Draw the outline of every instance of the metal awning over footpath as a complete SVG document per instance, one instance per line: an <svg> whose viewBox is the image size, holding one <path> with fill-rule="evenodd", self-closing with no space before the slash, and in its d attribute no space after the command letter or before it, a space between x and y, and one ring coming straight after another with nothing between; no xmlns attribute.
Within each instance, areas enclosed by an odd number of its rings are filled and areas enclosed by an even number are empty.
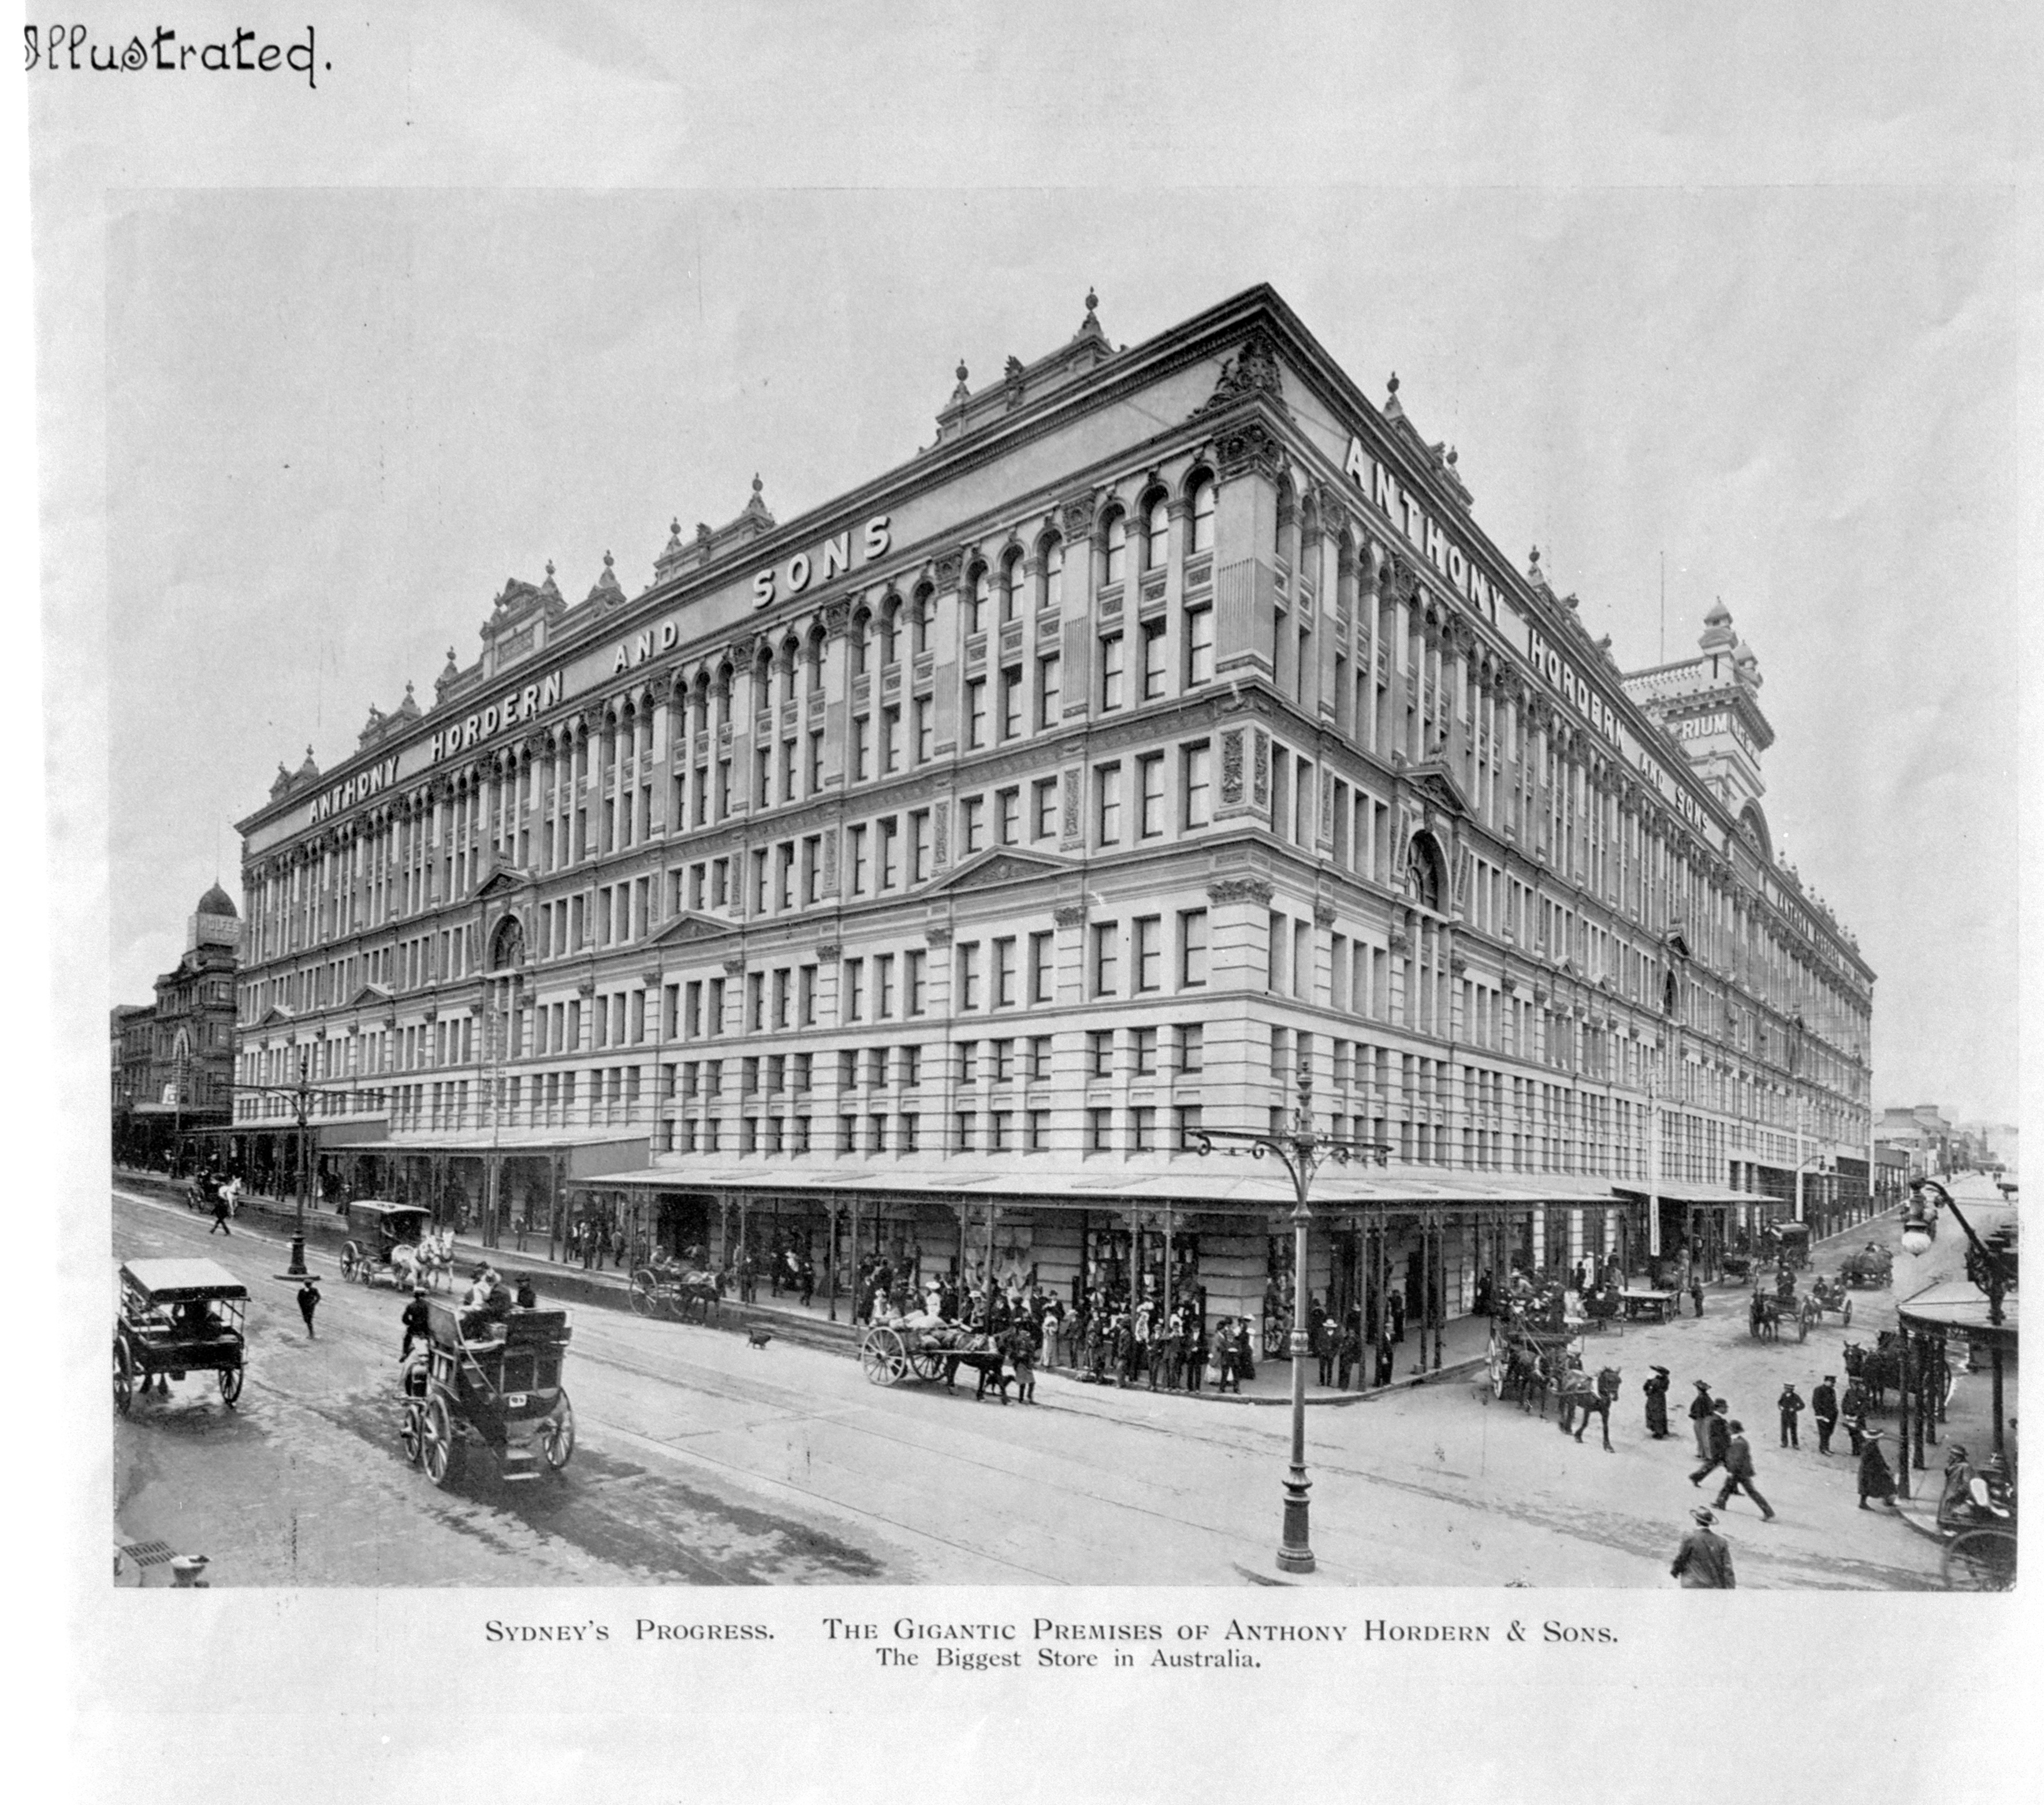
<svg viewBox="0 0 2044 1805"><path fill-rule="evenodd" d="M651 1148L648 1135L563 1134L507 1135L494 1140L469 1135L425 1136L357 1142L322 1150L398 1157L501 1159L517 1158L566 1158L566 1176L570 1179L600 1177L613 1173L643 1173Z"/></svg>
<svg viewBox="0 0 2044 1805"><path fill-rule="evenodd" d="M2006 1297L2003 1309L2004 1320L1999 1324L1991 1322L1988 1299L1963 1278L1940 1281L1897 1304L1897 1316L1904 1329L1941 1335L1961 1335L1995 1351L2011 1355L2018 1346L2018 1303L2014 1296Z"/></svg>
<svg viewBox="0 0 2044 1805"><path fill-rule="evenodd" d="M700 1160L640 1171L619 1171L601 1177L602 1187L644 1192L727 1192L792 1198L851 1196L932 1201L1000 1200L1043 1207L1088 1209L1165 1206L1187 1212L1239 1215L1291 1209L1296 1197L1289 1176L1274 1158L1229 1158L1217 1154L1203 1160L1176 1159L1163 1169L1029 1157L998 1164L944 1158L899 1158L869 1170L833 1161L810 1165ZM1337 1166L1324 1169L1314 1177L1310 1198L1316 1213L1410 1210L1487 1212L1543 1207L1624 1208L1608 1181L1586 1178L1512 1174L1362 1173Z"/></svg>
<svg viewBox="0 0 2044 1805"><path fill-rule="evenodd" d="M1792 1200L1698 1182L1669 1181L1651 1189L1645 1185L1629 1183L1615 1184L1610 1187L1629 1200L1644 1200L1651 1195L1687 1206L1718 1208L1746 1206L1769 1206L1792 1208Z"/></svg>

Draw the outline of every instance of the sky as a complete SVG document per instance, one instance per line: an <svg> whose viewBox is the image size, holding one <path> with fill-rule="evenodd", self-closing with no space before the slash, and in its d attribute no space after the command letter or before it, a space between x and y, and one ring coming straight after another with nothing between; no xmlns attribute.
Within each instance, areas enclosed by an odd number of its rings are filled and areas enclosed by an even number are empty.
<svg viewBox="0 0 2044 1805"><path fill-rule="evenodd" d="M1133 344L1257 282L1270 282L1364 390L1381 401L1389 373L1420 429L1456 445L1479 525L1523 569L1528 547L1629 669L1686 654L1716 597L1758 655L1776 742L1763 766L1775 845L1853 931L1875 972L1875 1106L1935 1100L1964 1118L2017 1115L2016 557L2022 212L1992 173L2005 151L1992 86L1949 67L1906 79L1894 52L1839 39L1823 79L1795 71L1792 35L1738 13L1743 98L1680 79L1684 51L1614 27L1609 131L1586 129L1581 75L1518 25L1479 43L1450 27L1422 44L1358 27L1356 71L1396 52L1399 79L1341 83L1304 59L1292 90L1250 57L1236 110L1312 159L1244 146L1233 162L1161 123L1093 170L1049 148L1072 96L991 39L966 33L952 66L886 64L904 97L920 71L975 84L956 157L936 156L923 109L876 118L865 44L843 43L842 156L813 121L778 148L770 179L682 143L665 148L704 180L662 182L659 133L634 152L606 137L611 185L565 186L571 151L536 186L515 135L474 186L288 182L133 186L110 199L104 247L110 1001L140 1000L182 948L185 916L215 876L237 889L236 821L264 801L278 766L350 752L370 706L427 698L451 644L463 664L506 577L556 578L578 600L612 551L628 592L645 584L670 523L730 519L756 473L783 520L913 455L965 360L974 387L1069 337L1093 286L1109 337ZM582 39L572 75L606 90L614 127L678 87L701 135L740 117L658 28ZM543 11L505 6L536 67L552 42ZM782 65L790 95L824 76L809 40Z"/></svg>

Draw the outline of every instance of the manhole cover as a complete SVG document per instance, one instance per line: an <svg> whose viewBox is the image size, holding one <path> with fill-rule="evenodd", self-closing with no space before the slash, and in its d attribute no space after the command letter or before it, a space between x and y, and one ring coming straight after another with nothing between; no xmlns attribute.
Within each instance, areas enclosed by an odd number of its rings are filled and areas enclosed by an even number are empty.
<svg viewBox="0 0 2044 1805"><path fill-rule="evenodd" d="M175 1558L175 1551L170 1545L159 1540L123 1545L121 1553L140 1568L167 1563Z"/></svg>

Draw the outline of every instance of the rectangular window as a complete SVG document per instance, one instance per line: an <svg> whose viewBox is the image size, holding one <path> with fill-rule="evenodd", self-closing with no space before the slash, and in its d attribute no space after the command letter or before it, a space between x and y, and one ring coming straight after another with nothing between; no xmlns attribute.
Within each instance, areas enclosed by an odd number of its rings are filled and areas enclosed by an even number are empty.
<svg viewBox="0 0 2044 1805"><path fill-rule="evenodd" d="M1181 988L1204 987L1207 982L1208 919L1205 909L1181 912L1179 917L1180 967L1179 981Z"/></svg>
<svg viewBox="0 0 2044 1805"><path fill-rule="evenodd" d="M985 797L975 796L964 799L960 805L961 810L962 851L966 854L974 854L984 849L986 843L986 816Z"/></svg>
<svg viewBox="0 0 2044 1805"><path fill-rule="evenodd" d="M988 744L988 726L986 683L985 678L973 678L966 686L966 743L969 749L981 749Z"/></svg>
<svg viewBox="0 0 2044 1805"><path fill-rule="evenodd" d="M1120 924L1103 923L1093 925L1092 991L1094 997L1112 996L1119 993Z"/></svg>
<svg viewBox="0 0 2044 1805"><path fill-rule="evenodd" d="M1132 1151L1139 1153L1155 1151L1155 1108L1150 1106L1138 1106L1131 1110Z"/></svg>
<svg viewBox="0 0 2044 1805"><path fill-rule="evenodd" d="M871 878L868 828L862 824L849 829L850 893L855 897L869 894Z"/></svg>
<svg viewBox="0 0 2044 1805"><path fill-rule="evenodd" d="M1032 1037L1028 1043L1024 1077L1026 1081L1032 1083L1047 1082L1052 1076L1052 1038L1046 1035Z"/></svg>
<svg viewBox="0 0 2044 1805"><path fill-rule="evenodd" d="M1032 788L1032 837L1040 839L1055 838L1057 833L1057 798L1058 782L1055 778L1045 778L1036 781Z"/></svg>
<svg viewBox="0 0 2044 1805"><path fill-rule="evenodd" d="M746 976L746 1027L747 1031L755 1032L762 1031L764 1023L765 972L755 970Z"/></svg>
<svg viewBox="0 0 2044 1805"><path fill-rule="evenodd" d="M1024 732L1023 681L1020 666L1005 667L1001 674L1001 738L1005 740L1020 737Z"/></svg>
<svg viewBox="0 0 2044 1805"><path fill-rule="evenodd" d="M1162 834L1164 814L1164 763L1162 754L1145 755L1138 760L1139 785L1139 835L1143 838L1155 837Z"/></svg>
<svg viewBox="0 0 2044 1805"><path fill-rule="evenodd" d="M805 1027L815 1026L816 1019L816 1000L817 967L813 965L804 965L797 971L797 1011L798 1025Z"/></svg>
<svg viewBox="0 0 2044 1805"><path fill-rule="evenodd" d="M961 1152L977 1151L978 1119L975 1112L959 1111L955 1116L955 1133L956 1150Z"/></svg>
<svg viewBox="0 0 2044 1805"><path fill-rule="evenodd" d="M776 869L775 889L778 898L778 907L783 911L793 909L797 904L796 870L796 848L793 842L786 842L777 847L775 854Z"/></svg>
<svg viewBox="0 0 2044 1805"><path fill-rule="evenodd" d="M800 896L803 906L813 905L820 901L821 839L820 835L809 835L802 839L800 851Z"/></svg>
<svg viewBox="0 0 2044 1805"><path fill-rule="evenodd" d="M1097 843L1104 847L1119 844L1121 830L1121 766L1117 763L1097 767L1095 774L1097 809Z"/></svg>
<svg viewBox="0 0 2044 1805"><path fill-rule="evenodd" d="M781 796L782 802L793 802L797 797L797 743L792 739L782 742L781 766Z"/></svg>
<svg viewBox="0 0 2044 1805"><path fill-rule="evenodd" d="M1026 1113L1024 1119L1024 1148L1028 1152L1041 1152L1047 1150L1049 1137L1050 1113L1047 1110L1032 1110Z"/></svg>
<svg viewBox="0 0 2044 1805"><path fill-rule="evenodd" d="M1105 1153L1112 1151L1111 1109L1097 1107L1086 1111L1086 1150L1092 1153Z"/></svg>
<svg viewBox="0 0 2044 1805"><path fill-rule="evenodd" d="M854 958L844 961L846 1002L846 1020L855 1022L863 1020L866 1000L866 969L863 959Z"/></svg>
<svg viewBox="0 0 2044 1805"><path fill-rule="evenodd" d="M899 888L901 876L901 853L898 818L888 816L878 824L879 845L880 889L883 891Z"/></svg>
<svg viewBox="0 0 2044 1805"><path fill-rule="evenodd" d="M1092 1080L1104 1080L1112 1077L1113 1035L1112 1031L1088 1031L1086 1040L1086 1077Z"/></svg>
<svg viewBox="0 0 2044 1805"><path fill-rule="evenodd" d="M1028 971L1029 1001L1033 1004L1047 1004L1055 1003L1055 966L1054 935L1049 931L1032 932L1028 944Z"/></svg>
<svg viewBox="0 0 2044 1805"><path fill-rule="evenodd" d="M1100 705L1103 712L1121 708L1124 700L1124 639L1120 633L1104 636L1100 642L1101 661Z"/></svg>
<svg viewBox="0 0 2044 1805"><path fill-rule="evenodd" d="M997 1086L1012 1083L1014 1073L1014 1041L1010 1039L1001 1039L991 1042L991 1080Z"/></svg>
<svg viewBox="0 0 2044 1805"><path fill-rule="evenodd" d="M910 950L904 954L904 989L905 1013L910 1017L920 1016L925 1012L927 991L927 954L922 950Z"/></svg>
<svg viewBox="0 0 2044 1805"><path fill-rule="evenodd" d="M1182 1024L1178 1029L1178 1071L1181 1076L1197 1075L1203 1071L1203 1027L1199 1024Z"/></svg>
<svg viewBox="0 0 2044 1805"><path fill-rule="evenodd" d="M913 703L914 759L918 764L928 762L932 758L934 745L933 703L930 697L917 697Z"/></svg>
<svg viewBox="0 0 2044 1805"><path fill-rule="evenodd" d="M1194 1138L1201 1127L1202 1112L1201 1106L1195 1104L1180 1107L1174 1111L1178 1132L1177 1147L1180 1152L1197 1152L1197 1147Z"/></svg>
<svg viewBox="0 0 2044 1805"><path fill-rule="evenodd" d="M966 1011L980 1008L980 945L974 942L961 944L958 949L959 981L959 1007Z"/></svg>
<svg viewBox="0 0 2044 1805"><path fill-rule="evenodd" d="M1212 605L1202 605L1185 610L1184 623L1185 633L1185 683L1189 688L1211 681L1214 674L1214 616Z"/></svg>
<svg viewBox="0 0 2044 1805"><path fill-rule="evenodd" d="M1141 677L1141 695L1145 701L1162 698L1166 689L1166 622L1161 619L1144 623L1141 630L1143 664Z"/></svg>
<svg viewBox="0 0 2044 1805"><path fill-rule="evenodd" d="M911 881L917 883L926 881L932 874L932 812L925 809L916 812L910 816L912 843L911 853Z"/></svg>
<svg viewBox="0 0 2044 1805"><path fill-rule="evenodd" d="M1133 960L1138 993L1155 992L1161 989L1162 950L1161 917L1137 917L1132 924Z"/></svg>
<svg viewBox="0 0 2044 1805"><path fill-rule="evenodd" d="M875 1005L876 1019L891 1019L894 1014L895 995L895 959L893 954L881 954L874 958Z"/></svg>
<svg viewBox="0 0 2044 1805"><path fill-rule="evenodd" d="M1182 766L1183 825L1188 830L1209 825L1212 818L1211 803L1209 747L1204 743L1184 747Z"/></svg>
<svg viewBox="0 0 2044 1805"><path fill-rule="evenodd" d="M870 716L859 716L852 722L851 746L853 781L863 781L871 775L870 761L872 735Z"/></svg>
<svg viewBox="0 0 2044 1805"><path fill-rule="evenodd" d="M969 1086L977 1084L978 1078L978 1041L966 1041L958 1043L959 1082L962 1085Z"/></svg>
<svg viewBox="0 0 2044 1805"><path fill-rule="evenodd" d="M763 915L768 912L770 897L769 879L768 854L765 848L757 848L750 853L751 878L751 912L755 915Z"/></svg>
<svg viewBox="0 0 2044 1805"><path fill-rule="evenodd" d="M901 716L899 707L889 707L882 711L882 768L884 773L893 774L901 768Z"/></svg>
<svg viewBox="0 0 2044 1805"><path fill-rule="evenodd" d="M1039 730L1047 731L1058 725L1061 714L1061 658L1055 652L1039 659L1037 666L1037 722Z"/></svg>
<svg viewBox="0 0 2044 1805"><path fill-rule="evenodd" d="M1001 937L992 941L992 964L994 1007L1013 1007L1017 1001L1017 943L1014 937Z"/></svg>
<svg viewBox="0 0 2044 1805"><path fill-rule="evenodd" d="M1135 1075L1139 1077L1155 1077L1158 1070L1158 1033L1155 1028L1134 1029L1132 1037Z"/></svg>
<svg viewBox="0 0 2044 1805"><path fill-rule="evenodd" d="M990 1112L989 1139L986 1150L992 1154L1014 1151L1012 1132L1012 1112L997 1110Z"/></svg>
<svg viewBox="0 0 2044 1805"><path fill-rule="evenodd" d="M997 793L996 801L998 815L999 843L1009 846L1017 844L1020 836L1021 800L1020 789L1008 789Z"/></svg>

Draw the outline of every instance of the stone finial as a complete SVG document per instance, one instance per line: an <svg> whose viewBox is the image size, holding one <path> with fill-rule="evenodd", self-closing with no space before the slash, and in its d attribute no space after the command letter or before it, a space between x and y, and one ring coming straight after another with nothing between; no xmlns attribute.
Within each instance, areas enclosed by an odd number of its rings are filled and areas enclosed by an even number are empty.
<svg viewBox="0 0 2044 1805"><path fill-rule="evenodd" d="M952 405L961 405L970 400L970 391L967 386L968 368L962 356L956 367L956 384L950 398Z"/></svg>
<svg viewBox="0 0 2044 1805"><path fill-rule="evenodd" d="M1388 397L1384 412L1386 418L1404 418L1402 405L1398 398L1400 381L1395 371L1389 375L1387 385Z"/></svg>
<svg viewBox="0 0 2044 1805"><path fill-rule="evenodd" d="M602 557L602 563L607 573L613 569L614 561L612 553L607 549Z"/></svg>

